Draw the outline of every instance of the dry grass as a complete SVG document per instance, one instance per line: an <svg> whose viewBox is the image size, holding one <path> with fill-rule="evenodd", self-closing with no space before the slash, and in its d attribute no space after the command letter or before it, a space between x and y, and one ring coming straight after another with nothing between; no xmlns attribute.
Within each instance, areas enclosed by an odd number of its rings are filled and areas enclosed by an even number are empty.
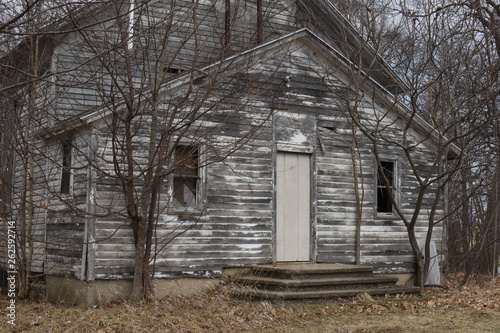
<svg viewBox="0 0 500 333"><path fill-rule="evenodd" d="M232 285L224 285L213 291L188 297L179 297L143 303L117 302L96 308L55 304L45 300L17 301L16 305L17 315L15 328L7 324L7 301L4 297L0 301L0 310L3 320L0 326L0 330L19 332L158 332L421 332L500 332L500 279L493 281L485 281L480 285L472 281L464 290L457 290L454 286L456 280L451 277L449 289L427 290L423 297L400 296L391 298L376 298L372 300L363 297L347 300L281 303L272 304L268 302L238 300L231 297Z"/></svg>

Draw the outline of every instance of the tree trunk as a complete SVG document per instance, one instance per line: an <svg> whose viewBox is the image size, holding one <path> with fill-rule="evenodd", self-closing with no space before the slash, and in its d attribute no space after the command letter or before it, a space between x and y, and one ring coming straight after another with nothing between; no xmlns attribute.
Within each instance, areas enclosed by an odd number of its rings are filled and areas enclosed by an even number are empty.
<svg viewBox="0 0 500 333"><path fill-rule="evenodd" d="M132 288L131 295L131 299L135 301L139 301L144 299L146 291L144 282L148 279L147 265L147 261L145 249L146 249L146 244L147 224L145 219L141 218L138 224L137 234L135 248L134 275Z"/></svg>
<svg viewBox="0 0 500 333"><path fill-rule="evenodd" d="M352 129L351 159L352 162L354 182L355 202L355 220L356 224L355 245L355 264L360 265L361 263L361 234L362 216L363 196L360 192L359 187L359 181L360 177L358 176L357 149L356 128L353 124ZM359 169L362 173L362 168L360 165ZM361 192L363 192L362 188Z"/></svg>
<svg viewBox="0 0 500 333"><path fill-rule="evenodd" d="M423 290L425 286L425 279L426 275L425 270L425 258L418 244L414 229L411 227L407 227L410 244L416 259L416 269L417 285Z"/></svg>

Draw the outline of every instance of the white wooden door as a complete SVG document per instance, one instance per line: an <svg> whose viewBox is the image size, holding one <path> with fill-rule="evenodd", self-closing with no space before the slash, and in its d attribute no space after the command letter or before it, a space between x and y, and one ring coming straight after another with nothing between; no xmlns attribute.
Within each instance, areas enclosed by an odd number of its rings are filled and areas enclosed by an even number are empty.
<svg viewBox="0 0 500 333"><path fill-rule="evenodd" d="M277 156L276 177L277 181L276 224L276 261L309 261L310 255L310 156L306 154L290 153L279 152Z"/></svg>

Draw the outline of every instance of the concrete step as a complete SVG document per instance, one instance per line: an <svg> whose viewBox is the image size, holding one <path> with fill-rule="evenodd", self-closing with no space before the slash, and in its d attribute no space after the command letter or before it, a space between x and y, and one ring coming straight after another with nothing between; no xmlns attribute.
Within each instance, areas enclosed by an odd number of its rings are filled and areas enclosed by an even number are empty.
<svg viewBox="0 0 500 333"><path fill-rule="evenodd" d="M350 277L318 278L296 279L284 279L254 276L249 276L241 277L236 280L239 283L261 289L274 290L295 290L299 291L312 290L323 290L328 289L332 290L345 289L370 288L381 287L389 287L395 285L398 280L396 277L382 276L373 275L373 276Z"/></svg>
<svg viewBox="0 0 500 333"><path fill-rule="evenodd" d="M251 267L251 275L263 277L291 279L331 278L338 277L352 277L371 276L373 273L373 267L369 266L336 264L322 264L300 263L295 264L262 265Z"/></svg>
<svg viewBox="0 0 500 333"><path fill-rule="evenodd" d="M350 297L365 293L372 295L378 295L408 293L419 293L421 288L415 287L396 286L398 278L386 275L373 274L373 267L369 266L336 264L288 263L286 264L253 266L250 270L250 275L238 278L237 282L242 285L253 287L249 290L242 290L240 296L253 298L290 300L295 299L315 299L345 297Z"/></svg>
<svg viewBox="0 0 500 333"><path fill-rule="evenodd" d="M248 297L254 299L277 300L317 299L323 299L347 297L353 297L365 293L373 296L382 295L408 294L413 294L420 293L420 288L414 287L394 286L396 287L384 288L366 288L343 290L304 291L299 292L295 291L262 290L258 289L250 290L243 294L239 297Z"/></svg>

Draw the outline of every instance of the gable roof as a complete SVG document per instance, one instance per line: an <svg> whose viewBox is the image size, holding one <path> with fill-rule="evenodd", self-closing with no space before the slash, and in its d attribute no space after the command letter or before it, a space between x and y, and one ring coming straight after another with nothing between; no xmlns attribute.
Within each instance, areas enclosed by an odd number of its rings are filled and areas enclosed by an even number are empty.
<svg viewBox="0 0 500 333"><path fill-rule="evenodd" d="M362 61L366 66L367 73L390 91L394 93L401 93L408 89L407 85L404 83L378 54L376 50L365 40L345 16L343 16L333 3L328 0L295 0L300 8L314 16L314 22L309 22L303 21L306 27L312 31L319 30L325 34L327 39L351 60L355 58L358 53L361 55ZM47 26L42 27L40 36L49 40L66 33L76 31L75 22L79 22L87 20L112 7L110 3L93 2L79 6L77 4L74 11L68 18L62 18L54 22L50 22ZM20 42L11 52L19 52L33 36L28 36ZM128 15L128 4L135 0L124 1L121 15ZM13 54L6 54L0 59L0 63L4 61L9 56ZM114 20L111 16L103 20ZM90 21L89 25L94 24ZM139 4L138 7L144 6Z"/></svg>
<svg viewBox="0 0 500 333"><path fill-rule="evenodd" d="M189 71L185 73L172 78L162 84L162 91L172 91L193 80L200 79L221 68L227 68L226 74L239 71L238 66L251 59L258 59L262 61L273 55L287 51L292 44L299 44L322 52L333 58L347 71L356 66L337 49L307 28L303 28L294 32L257 46L240 54L230 56L224 59L198 69L193 73ZM392 106L393 112L402 120L407 123L425 138L429 138L432 142L437 143L443 138L442 134L435 128L405 106L387 89L366 73L364 73L365 82L371 86L376 97ZM104 106L96 110L87 111L66 120L53 127L40 131L39 135L45 138L58 135L78 127L88 125L111 114L109 109ZM459 155L460 151L455 145L450 144L450 157Z"/></svg>
<svg viewBox="0 0 500 333"><path fill-rule="evenodd" d="M352 61L357 63L356 57L360 57L363 68L367 74L393 93L402 93L410 88L407 85L393 70L378 53L376 49L367 41L351 23L336 7L330 0L297 0L298 4L303 7L306 12L311 13L314 17L313 22L305 22L306 26L313 26L327 35L333 46L337 47L348 58Z"/></svg>

